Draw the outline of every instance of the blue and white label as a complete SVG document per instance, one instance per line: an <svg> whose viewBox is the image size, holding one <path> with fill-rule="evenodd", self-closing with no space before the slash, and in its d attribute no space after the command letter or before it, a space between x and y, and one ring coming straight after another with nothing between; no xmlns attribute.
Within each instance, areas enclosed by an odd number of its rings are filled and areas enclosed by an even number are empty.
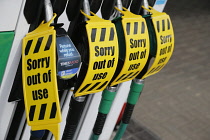
<svg viewBox="0 0 210 140"><path fill-rule="evenodd" d="M59 57L60 58L67 58L71 57L78 56L78 52L74 45L68 36L64 36L60 37L57 37L56 39L57 49Z"/></svg>
<svg viewBox="0 0 210 140"><path fill-rule="evenodd" d="M80 68L73 68L73 69L61 71L58 72L58 76L64 79L69 79L73 77L74 75L75 77L75 75L79 69Z"/></svg>
<svg viewBox="0 0 210 140"><path fill-rule="evenodd" d="M69 79L73 77L77 72L79 69L81 61L81 57L79 53L74 45L68 36L67 35L65 36L58 37L56 38L57 52L57 58L58 56L57 63L57 75L62 79Z"/></svg>
<svg viewBox="0 0 210 140"><path fill-rule="evenodd" d="M165 4L166 0L157 0L155 4L156 5L158 5Z"/></svg>

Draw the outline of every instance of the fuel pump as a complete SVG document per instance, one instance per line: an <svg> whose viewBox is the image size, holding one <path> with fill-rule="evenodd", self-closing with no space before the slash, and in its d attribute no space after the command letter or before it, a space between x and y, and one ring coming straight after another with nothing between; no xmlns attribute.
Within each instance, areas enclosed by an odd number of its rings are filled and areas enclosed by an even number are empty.
<svg viewBox="0 0 210 140"><path fill-rule="evenodd" d="M47 128L52 132L57 140L59 138L59 123L61 120L61 110L59 98L64 90L69 91L71 87L74 87L74 94L71 99L66 127L62 139L72 139L85 103L89 94L104 90L103 93L98 115L93 131L92 139L98 139L102 131L105 120L116 94L119 84L126 81L133 80L128 99L128 104L125 111L122 124L119 131L121 131L115 139L119 139L128 124L130 118L135 104L143 87L143 82L145 78L158 72L164 67L170 58L174 47L174 38L172 25L170 19L167 14L157 12L151 8L147 10L153 14L147 15L143 18L137 14L142 13L141 9L135 8L143 1L133 0L123 1L128 8L130 5L130 12L126 9L122 10L120 7L121 3L118 1L118 7L114 17L117 16L113 21L103 20L95 15L102 2L102 16L107 20L113 12L114 3L118 0L90 0L90 8L94 13L89 14L85 6L89 7L87 1L84 0L83 11L79 14L83 0L69 0L67 6L68 18L72 21L79 19L73 33L71 42L67 32L62 28L62 24L57 23L59 15L61 15L66 6L67 0L59 1L61 0L52 0L53 10L58 15L53 17L52 11L48 19L49 22L44 22L40 23L43 18L43 6L46 1L38 0L27 0L27 4L31 2L35 10L28 9L24 11L27 20L31 22L30 31L23 40L22 61L23 77L24 95L27 120L33 131L31 131L31 140L36 139L41 139ZM21 95L22 91L18 89L11 90L19 94L11 94L9 101L19 101L17 108L16 114L23 114L23 103ZM16 121L15 126L18 122L19 116L14 115L12 123ZM155 58L152 65L148 70L150 58ZM17 88L22 82L17 78L18 84ZM81 67L78 77L77 73L81 63ZM84 15L86 18L84 22L81 18ZM16 128L10 129L8 135ZM67 136L70 130L71 136ZM19 108L22 108L21 113L19 112ZM111 9L107 11L106 7ZM19 77L22 74L18 73Z"/></svg>
<svg viewBox="0 0 210 140"><path fill-rule="evenodd" d="M144 69L132 82L129 93L126 106L119 129L116 134L116 135L113 140L120 140L122 137L125 131L131 117L134 107L137 102L143 88L144 84L144 80L145 78L154 74L158 72L166 65L170 58L172 54L174 47L174 34L172 24L169 16L165 13L159 12L149 6L150 9L146 9L144 6L143 8L150 12L153 15L145 15L144 17L146 18L148 29L149 29L151 49L150 53L150 59L152 58L151 57L155 57L154 61L152 65L148 71L149 62L151 61L148 61L146 66ZM164 44L163 42L163 38L166 38L164 39ZM164 52L162 51L165 50Z"/></svg>
<svg viewBox="0 0 210 140"><path fill-rule="evenodd" d="M122 0L122 4L124 8L129 9L130 9L130 12L134 13L132 14L137 14L138 15L139 14L141 9L141 5L143 4L143 0L133 0L131 3L131 0L130 1L126 0ZM122 118L123 113L126 105L126 103L124 103L124 104L121 111L117 121L116 123L116 127L115 125L116 128L119 124Z"/></svg>
<svg viewBox="0 0 210 140"><path fill-rule="evenodd" d="M119 16L112 21L115 25L117 31L119 46L119 60L117 69L113 78L106 90L103 91L102 99L100 104L99 111L93 130L93 133L90 140L94 140L98 139L102 131L106 118L106 117L110 110L111 106L116 94L117 86L120 83L134 79L142 70L146 64L149 54L149 39L148 32L145 19L138 15L136 15L130 12L126 9L124 9L125 11L119 10L121 9L116 8L117 10L123 14L124 15L119 17ZM118 0L117 3L118 7L121 7L122 5L120 0ZM103 12L102 15L103 17Z"/></svg>
<svg viewBox="0 0 210 140"><path fill-rule="evenodd" d="M110 21L101 19L92 12L90 12L88 0L84 0L83 7L83 11L80 12L85 16L85 21L81 18L79 20L74 30L72 35L72 39L79 51L82 57L82 64L74 90L74 95L72 96L68 114L66 121L66 124L62 140L72 139L74 135L77 126L88 94L95 93L104 90L110 81L114 74L117 65L118 59L118 45L116 32L114 26ZM95 11L100 8L96 8ZM79 17L83 17L82 15Z"/></svg>
<svg viewBox="0 0 210 140"><path fill-rule="evenodd" d="M66 124L63 132L62 139L63 140L67 139L71 140L73 137L77 127L78 123L80 119L80 117L87 99L86 96L75 97L73 94L70 101L68 113L66 119ZM77 2L79 3L72 2L74 1L69 1L67 6L66 13L68 18L71 22L70 26L72 26L72 24L74 24L72 29L69 28L69 32L73 30L76 25L75 23L77 22L80 11L81 8L83 3L84 3L83 0L81 0ZM77 10L78 12L74 18L72 18L71 14L73 6L78 8ZM74 84L73 86L75 86L76 80Z"/></svg>

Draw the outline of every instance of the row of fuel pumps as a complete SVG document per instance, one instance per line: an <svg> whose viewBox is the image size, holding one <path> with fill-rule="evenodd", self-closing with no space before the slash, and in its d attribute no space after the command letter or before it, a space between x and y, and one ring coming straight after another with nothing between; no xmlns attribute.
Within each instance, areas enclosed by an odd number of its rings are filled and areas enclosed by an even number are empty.
<svg viewBox="0 0 210 140"><path fill-rule="evenodd" d="M5 64L1 66L0 109L0 139L11 140L49 140L53 139L58 140L106 140L110 139L114 129L118 125L115 136L113 136L113 140L120 140L122 137L131 118L135 106L143 89L145 77L146 78L157 73L167 64L174 50L174 34L172 24L169 15L162 11L167 1L162 0L76 0L22 0L19 5L19 15L16 18L17 21L14 29L0 32L0 44L7 48L7 56L0 56L1 60ZM3 4L18 5L14 2L3 1ZM119 117L120 111L123 115ZM118 118L119 124L116 123Z"/></svg>

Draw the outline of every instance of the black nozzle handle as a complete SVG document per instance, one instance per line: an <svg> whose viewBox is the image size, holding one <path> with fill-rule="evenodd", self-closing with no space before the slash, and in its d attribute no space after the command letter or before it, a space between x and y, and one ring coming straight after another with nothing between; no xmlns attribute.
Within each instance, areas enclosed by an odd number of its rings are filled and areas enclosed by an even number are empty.
<svg viewBox="0 0 210 140"><path fill-rule="evenodd" d="M149 6L153 7L156 1L157 0L148 0L148 2Z"/></svg>
<svg viewBox="0 0 210 140"><path fill-rule="evenodd" d="M52 2L53 12L57 14L56 18L54 19L55 23L57 23L58 17L64 12L67 2L67 0L54 0L53 4Z"/></svg>
<svg viewBox="0 0 210 140"><path fill-rule="evenodd" d="M130 6L131 0L122 0L122 3L123 7L127 8L126 9Z"/></svg>
<svg viewBox="0 0 210 140"><path fill-rule="evenodd" d="M102 4L102 0L89 0L90 6L90 11L94 12L92 13L97 13L100 8L101 4Z"/></svg>
<svg viewBox="0 0 210 140"><path fill-rule="evenodd" d="M82 5L84 0L69 0L67 5L66 12L67 16L69 21L73 21L79 14L82 7Z"/></svg>
<svg viewBox="0 0 210 140"><path fill-rule="evenodd" d="M26 0L25 6L24 9L24 15L28 23L28 24L32 24L36 23L39 19L42 11L42 9L44 5L44 0Z"/></svg>
<svg viewBox="0 0 210 140"><path fill-rule="evenodd" d="M74 98L72 95L70 103L69 108L68 114L66 119L66 123L63 134L62 139L63 140L72 140L78 124L82 113L86 102L86 97L82 100L78 100L78 98Z"/></svg>
<svg viewBox="0 0 210 140"><path fill-rule="evenodd" d="M108 20L112 14L113 12L116 1L117 0L104 0L102 4L101 11L102 16L103 18Z"/></svg>
<svg viewBox="0 0 210 140"><path fill-rule="evenodd" d="M142 8L143 2L143 0L133 0L130 7L130 11L135 14L139 14Z"/></svg>
<svg viewBox="0 0 210 140"><path fill-rule="evenodd" d="M104 124L106 120L107 114L104 114L99 112L97 116L97 118L93 129L93 133L96 135L100 135L102 132L104 125Z"/></svg>
<svg viewBox="0 0 210 140"><path fill-rule="evenodd" d="M123 116L122 121L124 124L129 124L129 122L131 118L135 105L127 103L126 106L126 108L125 108Z"/></svg>

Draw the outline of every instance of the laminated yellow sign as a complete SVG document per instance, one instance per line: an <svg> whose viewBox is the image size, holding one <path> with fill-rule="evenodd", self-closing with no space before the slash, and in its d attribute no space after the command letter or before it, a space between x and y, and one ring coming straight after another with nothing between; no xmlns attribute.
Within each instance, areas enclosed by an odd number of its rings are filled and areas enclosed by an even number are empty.
<svg viewBox="0 0 210 140"><path fill-rule="evenodd" d="M148 31L145 19L142 16L133 14L126 9L124 8L125 11L118 10L124 15L120 18L122 18L122 24L124 36L125 44L125 48L120 47L120 49L124 49L125 53L124 64L119 74L114 80L111 84L111 86L133 79L139 74L146 64L149 54L149 47L150 49L149 42L149 38ZM117 32L123 32L118 30L117 30Z"/></svg>
<svg viewBox="0 0 210 140"><path fill-rule="evenodd" d="M92 93L95 93L104 90L109 83L114 74L115 71L117 66L118 60L118 43L117 36L114 24L110 22L112 21L102 19L97 16L93 13L92 14L91 12L92 16L86 15L86 14L82 12L89 20L87 21L86 28L89 46L89 61L87 73L80 87L75 92L75 97Z"/></svg>
<svg viewBox="0 0 210 140"><path fill-rule="evenodd" d="M147 72L142 78L143 79L160 71L167 63L172 55L174 48L174 33L171 21L169 15L168 15L165 13L156 11L156 10L151 7L148 9L147 10L152 13L152 17L151 15L153 25L155 30L156 37L157 43L157 47L156 56L154 61L152 65Z"/></svg>
<svg viewBox="0 0 210 140"><path fill-rule="evenodd" d="M32 32L27 34L23 39L22 50L22 63L23 85L25 106L26 110L26 114L28 125L30 125L32 130L41 130L46 129L51 131L54 135L57 140L59 140L59 132L60 134L59 126L59 122L61 122L61 117L57 86L56 73L56 46L55 42L56 38L56 33L54 27L50 26L55 16L49 22L45 23L42 22L39 27Z"/></svg>

